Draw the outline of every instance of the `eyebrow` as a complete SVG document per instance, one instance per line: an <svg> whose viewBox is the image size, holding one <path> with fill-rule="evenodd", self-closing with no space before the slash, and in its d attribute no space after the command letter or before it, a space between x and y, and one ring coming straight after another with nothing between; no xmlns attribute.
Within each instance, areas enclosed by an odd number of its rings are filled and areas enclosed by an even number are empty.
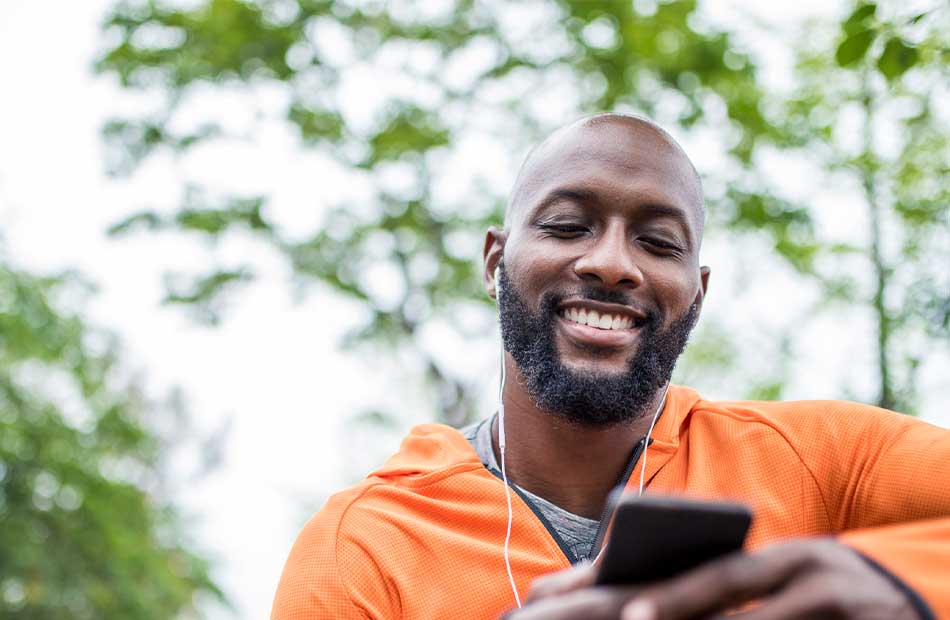
<svg viewBox="0 0 950 620"><path fill-rule="evenodd" d="M552 205L565 200L586 203L599 202L598 196L592 191L581 188L556 188L547 194L536 206L533 211L538 214Z"/></svg>
<svg viewBox="0 0 950 620"><path fill-rule="evenodd" d="M688 216L683 209L673 206L661 203L654 203L646 203L640 206L640 211L645 211L650 215L657 217L666 217L675 220L687 228L690 224Z"/></svg>

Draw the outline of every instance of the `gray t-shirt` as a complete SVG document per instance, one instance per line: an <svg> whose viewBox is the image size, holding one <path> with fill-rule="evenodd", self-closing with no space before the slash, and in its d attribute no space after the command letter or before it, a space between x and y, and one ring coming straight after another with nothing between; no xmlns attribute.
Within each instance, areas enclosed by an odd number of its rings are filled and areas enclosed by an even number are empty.
<svg viewBox="0 0 950 620"><path fill-rule="evenodd" d="M570 549L578 559L588 559L599 527L599 521L591 519L571 513L540 497L512 484L522 495L528 498L535 509L539 512L555 531L563 544ZM491 422L495 416L461 429L462 433L472 445L482 463L488 468L500 471L492 446Z"/></svg>

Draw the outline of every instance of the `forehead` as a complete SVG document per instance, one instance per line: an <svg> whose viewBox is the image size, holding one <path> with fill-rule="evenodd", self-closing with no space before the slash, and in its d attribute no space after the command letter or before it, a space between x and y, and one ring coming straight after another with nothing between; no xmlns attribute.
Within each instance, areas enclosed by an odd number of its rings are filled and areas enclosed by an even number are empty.
<svg viewBox="0 0 950 620"><path fill-rule="evenodd" d="M571 126L552 136L530 156L520 175L513 193L508 216L509 223L516 226L532 216L533 212L549 202L548 198L565 190L577 190L593 195L599 203L620 209L646 205L667 207L682 210L697 234L701 234L703 215L702 191L694 169L678 145L654 127L640 122L609 122L591 126Z"/></svg>

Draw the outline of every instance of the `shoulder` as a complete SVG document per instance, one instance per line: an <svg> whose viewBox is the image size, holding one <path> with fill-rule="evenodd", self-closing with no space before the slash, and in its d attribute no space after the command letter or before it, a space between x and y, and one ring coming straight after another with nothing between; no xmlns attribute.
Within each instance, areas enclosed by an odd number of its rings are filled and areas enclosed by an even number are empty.
<svg viewBox="0 0 950 620"><path fill-rule="evenodd" d="M477 468L484 469L478 461L425 470L421 465L414 468L403 462L395 469L382 468L359 483L332 495L320 510L310 518L298 535L285 566L277 599L287 609L291 609L290 602L304 604L319 617L349 617L340 610L359 610L361 617L399 617L400 597L395 585L399 566L411 564L416 555L412 546L432 539L433 524L444 523L438 516L445 513L445 503L453 504L453 495L469 486ZM274 618L293 617L274 614Z"/></svg>
<svg viewBox="0 0 950 620"><path fill-rule="evenodd" d="M300 535L297 545L334 550L337 563L342 566L355 545L359 553L372 553L381 545L386 546L406 538L405 534L422 522L436 521L447 513L467 510L480 504L487 488L498 484L484 467L466 437L457 430L442 425L426 424L414 428L402 442L400 449L381 466L360 482L331 496L323 507L307 523Z"/></svg>
<svg viewBox="0 0 950 620"><path fill-rule="evenodd" d="M820 447L830 445L846 448L859 442L880 441L895 437L915 425L924 423L909 416L862 403L839 400L755 401L713 401L699 400L690 412L691 425L713 427L742 428L744 432L777 435L791 445Z"/></svg>
<svg viewBox="0 0 950 620"><path fill-rule="evenodd" d="M393 458L384 466L357 484L332 495L321 509L307 522L301 537L332 538L337 546L351 539L370 539L384 535L384 531L402 527L402 522L411 521L421 513L426 513L435 505L442 507L446 505L464 504L468 495L477 496L486 480L493 484L493 479L472 451L472 457L459 461L443 463L435 467L426 467L418 463L412 464ZM439 461L440 455L433 455Z"/></svg>
<svg viewBox="0 0 950 620"><path fill-rule="evenodd" d="M330 497L321 510L310 518L298 535L283 569L275 598L271 616L273 620L308 617L364 618L353 596L352 582L341 571L338 539L341 522L348 509L364 490L358 485Z"/></svg>

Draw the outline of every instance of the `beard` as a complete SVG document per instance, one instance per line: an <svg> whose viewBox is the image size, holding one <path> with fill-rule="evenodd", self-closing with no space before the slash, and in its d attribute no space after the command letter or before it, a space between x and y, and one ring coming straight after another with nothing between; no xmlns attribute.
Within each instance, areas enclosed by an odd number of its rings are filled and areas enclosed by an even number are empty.
<svg viewBox="0 0 950 620"><path fill-rule="evenodd" d="M555 332L558 315L557 309L567 295L548 292L541 298L537 314L531 311L510 281L502 261L499 265L499 283L497 291L502 339L506 351L510 353L520 370L529 394L540 409L575 425L599 428L609 427L632 421L644 414L659 392L670 380L676 361L683 351L698 317L698 305L694 303L666 329L661 331L662 317L658 312L647 312L646 322L640 327L639 348L627 361L625 369L619 373L601 373L584 369L575 369L563 364L557 350ZM620 292L588 287L579 291L579 297L597 301L629 305L629 298Z"/></svg>

